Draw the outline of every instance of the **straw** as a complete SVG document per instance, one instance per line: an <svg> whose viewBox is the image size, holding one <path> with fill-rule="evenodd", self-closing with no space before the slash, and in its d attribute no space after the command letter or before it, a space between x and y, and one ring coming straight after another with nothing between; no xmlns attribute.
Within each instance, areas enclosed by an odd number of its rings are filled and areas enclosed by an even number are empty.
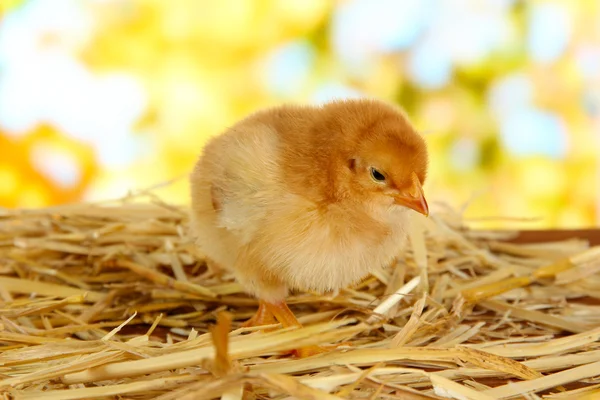
<svg viewBox="0 0 600 400"><path fill-rule="evenodd" d="M459 213L441 204L427 220L418 215L408 229L409 239L393 265L336 294L296 293L288 299L290 307L305 327L283 329L278 323L261 329L240 327L256 311L257 300L245 294L230 272L216 271L197 249L189 232L188 209L163 202L147 190L123 199L95 204L74 204L34 210L1 210L0 219L0 398L33 400L84 399L240 399L244 398L365 399L409 399L598 398L600 370L600 247L589 247L585 241L571 240L529 244L508 243L511 233L470 230ZM307 359L296 359L291 350L310 345L332 346L330 351Z"/></svg>

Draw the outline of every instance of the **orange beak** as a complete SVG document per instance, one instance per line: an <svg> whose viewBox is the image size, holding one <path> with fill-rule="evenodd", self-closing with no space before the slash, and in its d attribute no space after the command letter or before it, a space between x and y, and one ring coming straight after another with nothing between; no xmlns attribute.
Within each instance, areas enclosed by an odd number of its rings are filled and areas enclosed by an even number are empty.
<svg viewBox="0 0 600 400"><path fill-rule="evenodd" d="M413 172L411 177L412 181L412 184L409 190L403 193L399 194L395 196L395 203L406 207L414 210L426 216L430 215L427 202L425 198L422 186L417 175Z"/></svg>

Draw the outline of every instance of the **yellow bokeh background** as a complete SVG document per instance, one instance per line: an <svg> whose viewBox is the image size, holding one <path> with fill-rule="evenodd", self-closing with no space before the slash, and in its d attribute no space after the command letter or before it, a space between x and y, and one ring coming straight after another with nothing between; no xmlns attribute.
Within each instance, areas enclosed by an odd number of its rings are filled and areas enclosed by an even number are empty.
<svg viewBox="0 0 600 400"><path fill-rule="evenodd" d="M486 23L470 25L436 9L441 3L432 1L418 7L422 25L402 44L393 41L394 18L403 8L388 1L357 1L281 0L166 1L152 0L56 1L55 10L41 1L1 1L0 46L0 128L0 207L32 207L113 198L178 177L185 177L158 191L165 200L184 204L189 201L186 177L207 139L255 109L287 102L315 103L334 96L361 94L396 102L405 107L415 125L425 134L431 150L431 170L426 188L430 202L441 201L459 209L468 203L464 216L475 220L486 217L538 218L527 223L491 218L479 223L483 226L584 227L599 225L600 189L600 6L597 2L505 2L501 17L480 2L450 0L444 5L470 15L482 15L502 27L501 44L482 44L478 54L467 39L488 34ZM494 89L511 80L527 83L512 87L516 104L528 89L532 112L511 116L494 110ZM532 33L554 25L544 19L556 18L567 26L568 41L554 58ZM28 80L28 76L40 76L38 85L21 89ZM70 15L71 20L52 22L52 13ZM511 94L509 90L502 107L511 108ZM444 29L458 36L444 42ZM418 77L432 66L432 78ZM38 89L46 100L33 101ZM442 73L434 69L449 64ZM450 75L440 82L448 68Z"/></svg>

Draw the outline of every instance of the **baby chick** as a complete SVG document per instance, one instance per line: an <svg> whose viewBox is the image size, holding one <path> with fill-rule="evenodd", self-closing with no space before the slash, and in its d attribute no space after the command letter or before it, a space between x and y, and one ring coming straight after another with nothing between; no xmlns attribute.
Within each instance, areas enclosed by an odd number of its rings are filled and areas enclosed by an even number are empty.
<svg viewBox="0 0 600 400"><path fill-rule="evenodd" d="M191 176L191 223L199 247L212 263L232 271L245 290L259 299L259 310L246 325L263 325L278 320L284 327L301 325L284 302L289 290L324 292L334 291L357 282L376 269L389 265L403 248L410 209L428 215L428 207L422 188L427 172L428 156L425 142L397 107L377 100L360 99L333 102L320 106L282 106L253 113L208 142ZM308 356L321 350L315 347L298 349L299 356Z"/></svg>

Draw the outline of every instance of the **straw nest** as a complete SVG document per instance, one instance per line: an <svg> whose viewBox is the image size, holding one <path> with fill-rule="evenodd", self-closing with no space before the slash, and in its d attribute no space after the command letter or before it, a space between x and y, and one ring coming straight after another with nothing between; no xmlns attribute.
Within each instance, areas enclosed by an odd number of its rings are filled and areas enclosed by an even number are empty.
<svg viewBox="0 0 600 400"><path fill-rule="evenodd" d="M186 209L154 201L150 203L123 201L111 204L67 206L40 210L0 210L0 392L5 399L202 399L206 398L407 399L445 398L468 399L532 398L579 399L600 397L600 308L596 301L600 296L600 250L578 240L524 245L506 243L507 234L467 230L458 214L442 207L428 219L415 219L407 251L396 264L353 287L328 296L300 293L290 298L291 307L305 327L298 329L269 329L241 328L241 322L252 315L257 305L228 275L220 275L207 267L188 235ZM330 352L306 359L295 359L288 351L301 345L336 343L347 343Z"/></svg>

